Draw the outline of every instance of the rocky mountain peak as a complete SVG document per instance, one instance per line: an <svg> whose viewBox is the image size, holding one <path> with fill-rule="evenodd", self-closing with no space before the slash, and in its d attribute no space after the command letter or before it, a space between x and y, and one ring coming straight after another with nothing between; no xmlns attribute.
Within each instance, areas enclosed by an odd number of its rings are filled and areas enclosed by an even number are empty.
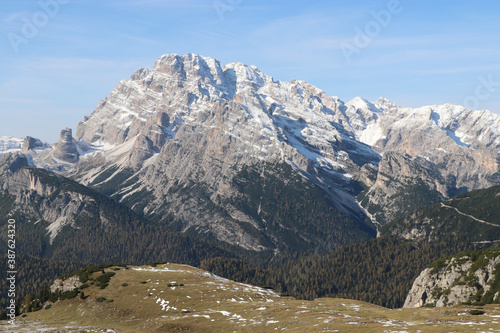
<svg viewBox="0 0 500 333"><path fill-rule="evenodd" d="M53 153L53 157L65 162L74 163L78 162L79 156L75 140L72 135L72 131L70 128L66 128L61 131L60 135L59 140Z"/></svg>
<svg viewBox="0 0 500 333"><path fill-rule="evenodd" d="M351 100L345 104L348 108L350 107L354 109L367 110L374 112L378 112L379 110L375 108L373 104L367 100L360 97L356 97Z"/></svg>
<svg viewBox="0 0 500 333"><path fill-rule="evenodd" d="M235 83L236 91L241 91L245 89L252 89L257 90L267 84L273 82L273 78L263 73L256 67L252 65L250 66L238 62L234 62L224 66L224 72L229 82L227 83Z"/></svg>
<svg viewBox="0 0 500 333"><path fill-rule="evenodd" d="M191 53L186 54L181 56L176 54L166 54L160 57L155 63L152 70L154 72L168 75L172 78L180 81L187 80L199 80L210 83L214 85L221 85L223 80L223 72L219 61L209 57L204 57L200 55Z"/></svg>
<svg viewBox="0 0 500 333"><path fill-rule="evenodd" d="M31 150L36 149L43 149L48 147L48 145L44 144L41 140L30 136L27 136L24 140L21 148L21 152L23 153L27 153Z"/></svg>
<svg viewBox="0 0 500 333"><path fill-rule="evenodd" d="M388 111L401 109L402 108L398 105L392 102L386 98L382 97L381 96L378 100L373 103L378 110L384 111Z"/></svg>

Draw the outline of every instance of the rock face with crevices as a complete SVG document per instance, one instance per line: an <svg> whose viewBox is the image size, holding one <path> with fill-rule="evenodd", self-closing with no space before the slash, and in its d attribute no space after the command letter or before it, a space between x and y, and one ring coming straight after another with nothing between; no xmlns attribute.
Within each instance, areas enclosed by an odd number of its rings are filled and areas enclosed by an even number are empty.
<svg viewBox="0 0 500 333"><path fill-rule="evenodd" d="M427 306L434 306L439 307L456 305L462 303L474 304L491 303L496 303L500 302L500 249L490 249L481 251L474 251L467 253L454 256L448 259L443 259L434 263L423 271L415 280L411 289L408 294L403 307L408 308Z"/></svg>
<svg viewBox="0 0 500 333"><path fill-rule="evenodd" d="M318 89L302 81L280 82L259 71L256 67L235 63L222 66L217 60L193 54L180 55L164 55L157 60L152 70L138 69L128 81L121 81L109 96L99 104L94 113L79 124L76 138L93 144L114 146L109 155L116 153L116 159L107 165L75 174L75 179L98 188L116 187L111 195L147 215L189 233L205 234L249 250L275 250L282 246L291 247L292 239L295 247L328 248L375 236L374 228L365 222L365 215L354 198L361 188L351 177L365 164L377 164L380 157L367 146L355 140L351 134L335 122L333 109L337 102ZM276 221L277 205L297 205L298 193L292 193L296 176L306 185L326 198L329 207L325 216L310 220L310 226L303 225L293 216ZM266 199L267 193L255 197L248 190L257 183L266 184L260 179L273 179L288 186L286 195ZM333 229L338 235L333 237L330 230L320 232L331 221L338 221ZM301 192L307 201L313 202L311 193ZM289 168L291 173L278 173Z"/></svg>

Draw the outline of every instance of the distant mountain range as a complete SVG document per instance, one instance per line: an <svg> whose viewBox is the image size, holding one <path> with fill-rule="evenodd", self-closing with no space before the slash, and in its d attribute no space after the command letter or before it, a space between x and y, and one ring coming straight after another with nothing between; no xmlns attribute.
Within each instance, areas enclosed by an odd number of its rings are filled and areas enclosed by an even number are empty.
<svg viewBox="0 0 500 333"><path fill-rule="evenodd" d="M8 136L1 136L0 139L0 154L4 154L9 152L18 151L20 150L23 142L23 139L16 138Z"/></svg>
<svg viewBox="0 0 500 333"><path fill-rule="evenodd" d="M499 184L500 116L487 110L475 111L449 104L410 108L401 107L383 98L371 103L359 97L346 103L303 81L281 82L259 71L255 66L233 63L223 66L215 59L194 54L179 55L167 54L159 58L151 70L140 68L127 80L121 80L108 97L100 101L93 113L80 121L74 137L71 129L63 129L58 143L47 144L29 136L22 141L2 137L0 148L5 152L18 149L26 156L27 165L66 177L116 200L158 225L250 252L259 252L270 258L279 254L327 251L344 244L359 242L374 237L379 227L424 206L446 200L456 194ZM56 240L65 224L58 220L44 219L48 224L45 229L51 240ZM4 192L12 192L11 185L3 183ZM35 186L30 192L42 194Z"/></svg>

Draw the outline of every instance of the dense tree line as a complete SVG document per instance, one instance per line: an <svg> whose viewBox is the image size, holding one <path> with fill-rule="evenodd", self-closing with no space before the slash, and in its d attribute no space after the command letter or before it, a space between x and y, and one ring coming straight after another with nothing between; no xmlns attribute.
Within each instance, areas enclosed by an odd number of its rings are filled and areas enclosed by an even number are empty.
<svg viewBox="0 0 500 333"><path fill-rule="evenodd" d="M381 237L363 243L344 246L338 248L328 254L320 255L312 255L289 261L288 263L266 269L259 268L238 259L217 258L204 260L200 267L214 273L234 280L252 284L271 287L279 292L299 298L311 300L318 297L341 297L361 300L387 307L394 308L402 306L413 281L426 266L438 259L471 248L471 242L453 242L452 240L435 243L422 242L417 244L391 237Z"/></svg>

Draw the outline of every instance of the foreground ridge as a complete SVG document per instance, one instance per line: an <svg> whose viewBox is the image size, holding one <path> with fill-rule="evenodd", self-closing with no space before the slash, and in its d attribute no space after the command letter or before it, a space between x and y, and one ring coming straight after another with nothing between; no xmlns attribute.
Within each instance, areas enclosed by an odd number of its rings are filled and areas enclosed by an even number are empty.
<svg viewBox="0 0 500 333"><path fill-rule="evenodd" d="M85 296L58 301L45 309L34 312L18 320L18 328L20 332L36 327L45 327L47 332L62 328L69 333L83 328L103 332L111 330L115 332L159 332L167 330L183 330L197 332L228 332L236 330L256 330L263 332L282 330L297 332L309 331L314 332L339 330L349 332L381 332L388 329L424 329L432 327L466 332L478 326L483 330L495 327L500 310L496 307L485 307L486 315L478 317L469 314L466 307L451 308L445 312L427 309L391 310L363 302L341 299L318 299L314 301L302 301L279 295L269 290L224 279L205 271L184 265L170 264L159 264L154 267L148 266L108 267L88 275L87 287L80 285L79 289ZM108 286L103 289L92 283L105 275L111 275Z"/></svg>

